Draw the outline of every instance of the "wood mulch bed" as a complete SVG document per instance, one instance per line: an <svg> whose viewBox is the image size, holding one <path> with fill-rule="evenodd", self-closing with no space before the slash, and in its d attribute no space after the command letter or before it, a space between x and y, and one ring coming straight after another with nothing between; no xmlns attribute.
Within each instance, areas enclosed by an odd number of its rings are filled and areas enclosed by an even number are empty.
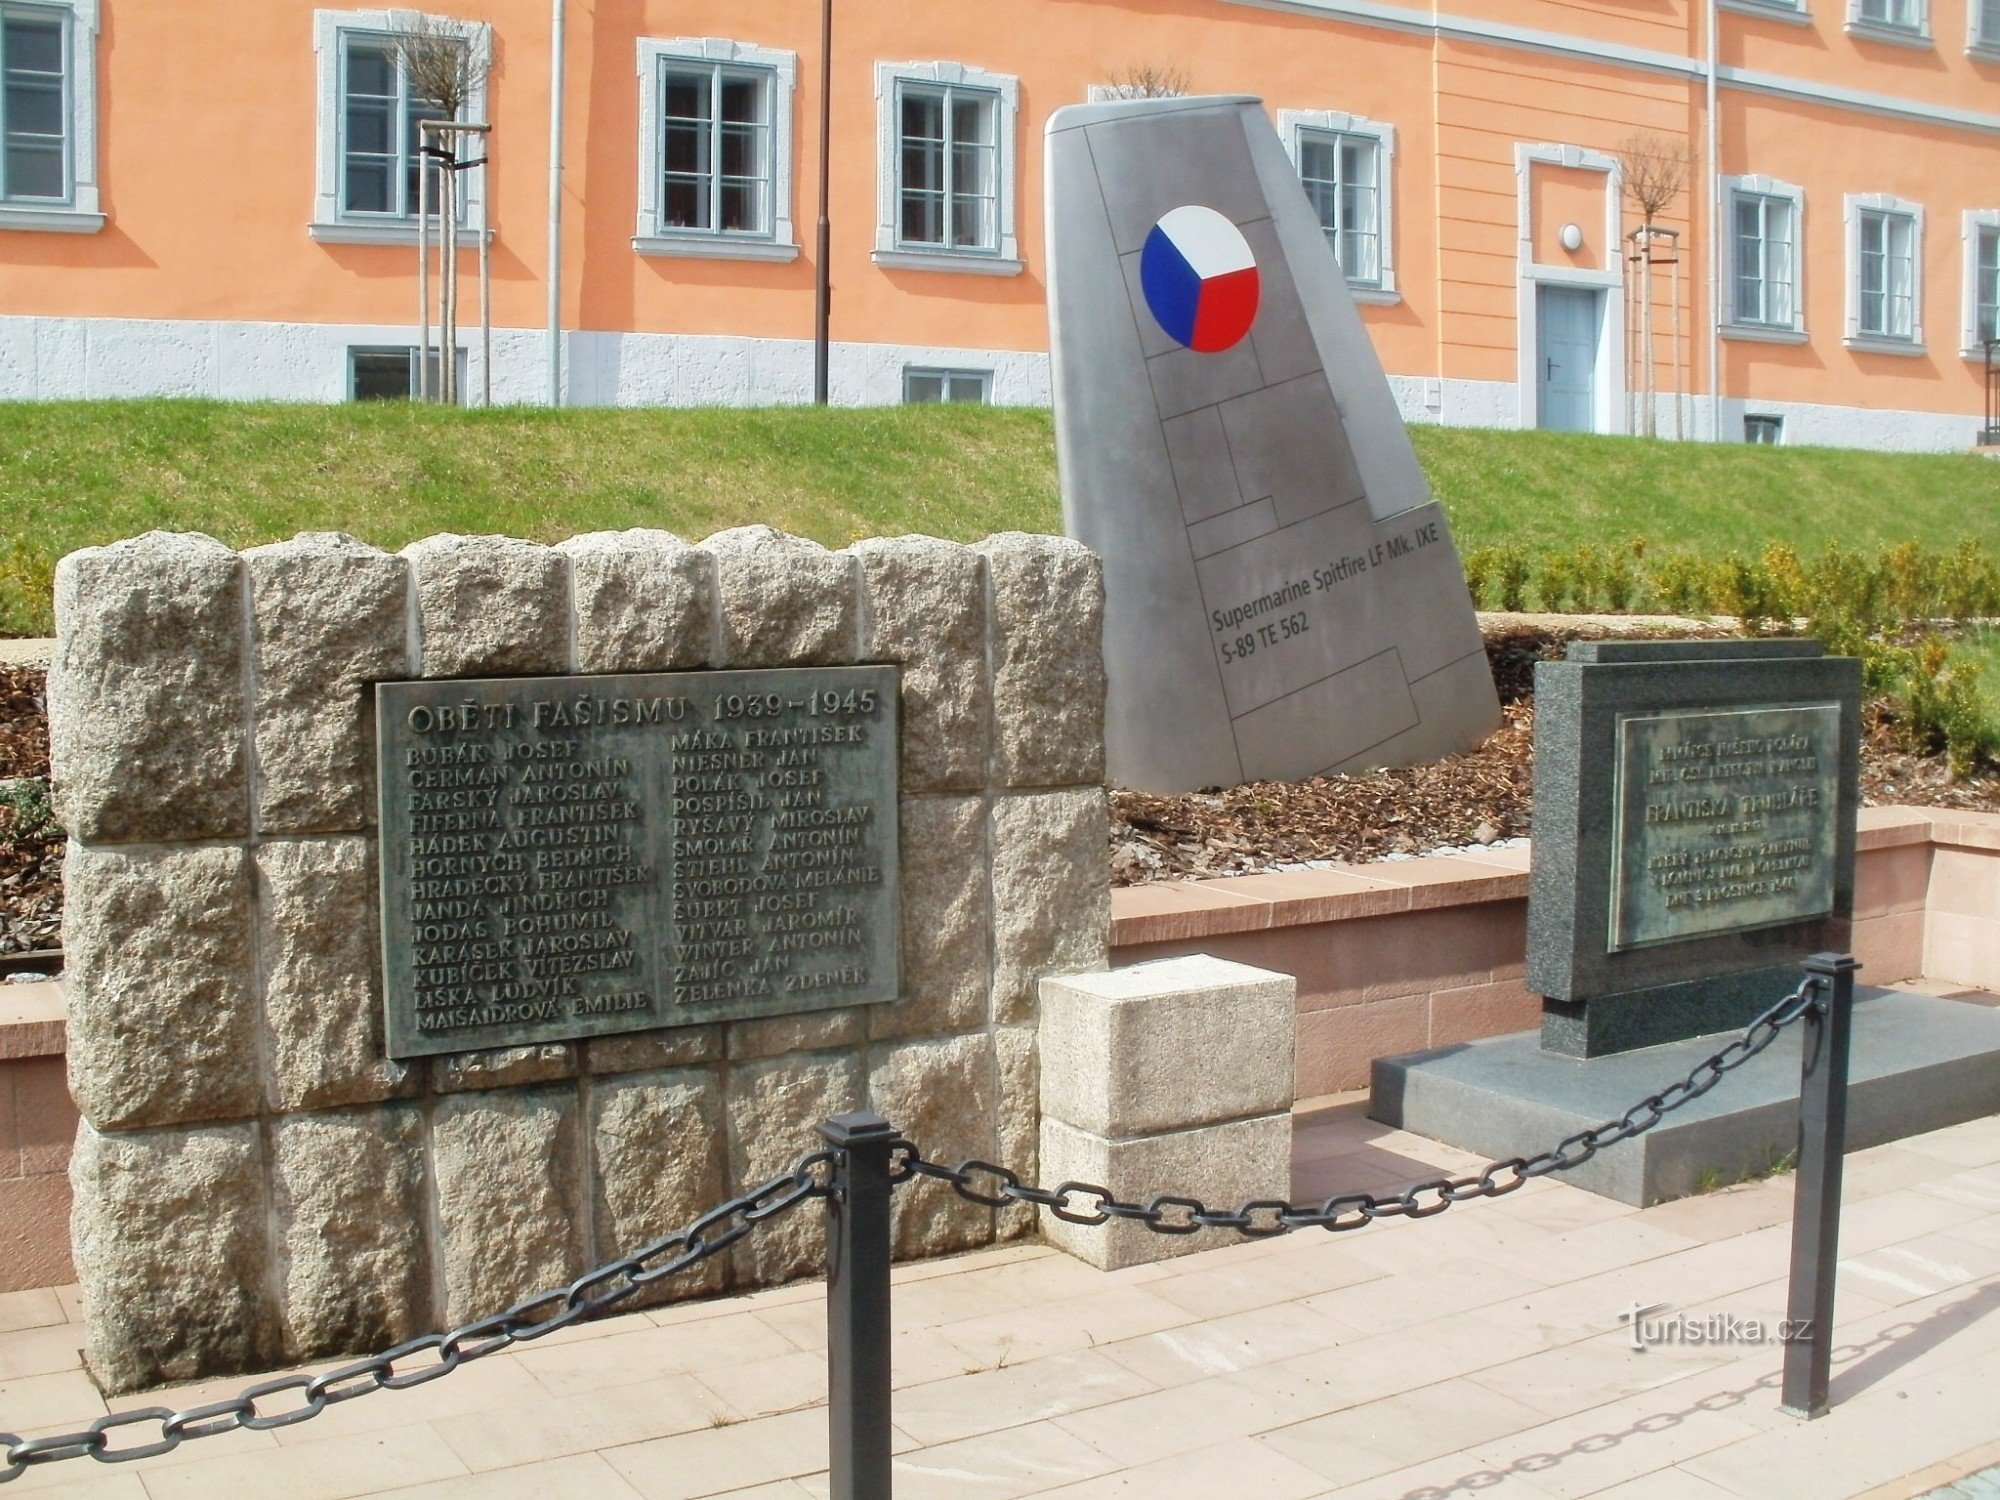
<svg viewBox="0 0 2000 1500"><path fill-rule="evenodd" d="M1300 781L1252 783L1223 792L1160 796L1119 789L1112 792L1111 874L1114 885L1239 874L1317 861L1357 862L1496 843L1527 836L1532 802L1533 662L1561 652L1568 639L1633 632L1610 623L1544 617L1531 622L1486 620L1487 647L1503 702L1504 725L1474 751L1427 765ZM60 941L62 834L37 811L48 773L46 708L42 668L0 664L0 952L0 957L55 947ZM1942 758L1914 757L1896 749L1890 726L1872 709L1865 730L1863 800L2000 811L2000 776L1955 782ZM1674 634L1727 632L1682 628Z"/></svg>
<svg viewBox="0 0 2000 1500"><path fill-rule="evenodd" d="M1293 782L1256 782L1217 792L1164 796L1119 789L1112 792L1111 866L1114 885L1245 874L1320 861L1360 862L1496 843L1528 835L1532 804L1533 736L1532 671L1536 659L1560 656L1569 640L1632 631L1544 616L1533 625L1486 620L1486 644L1503 703L1504 725L1472 752L1425 765ZM1877 704L1864 714L1863 799L1866 805L1907 804L2000 811L2000 776L1955 781L1943 757L1917 757L1899 750ZM1674 630L1676 636L1730 632Z"/></svg>
<svg viewBox="0 0 2000 1500"><path fill-rule="evenodd" d="M55 948L60 942L63 834L45 814L48 767L48 737L43 669L0 664L0 956Z"/></svg>

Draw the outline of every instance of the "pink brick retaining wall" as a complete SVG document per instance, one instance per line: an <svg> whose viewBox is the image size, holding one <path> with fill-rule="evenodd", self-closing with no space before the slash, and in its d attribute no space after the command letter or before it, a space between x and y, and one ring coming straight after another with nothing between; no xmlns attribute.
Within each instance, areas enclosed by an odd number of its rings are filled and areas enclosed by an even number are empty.
<svg viewBox="0 0 2000 1500"><path fill-rule="evenodd" d="M1517 848L1330 869L1145 886L1114 891L1113 965L1199 952L1291 974L1298 979L1296 1094L1303 1098L1365 1087L1373 1058L1538 1026L1540 1002L1523 984L1528 851ZM1853 945L1869 983L1887 983L1922 976L1977 986L2000 985L2000 815L1879 807L1861 814Z"/></svg>
<svg viewBox="0 0 2000 1500"><path fill-rule="evenodd" d="M56 983L0 985L0 1292L68 1283L73 1280L68 1227L70 1192L67 1169L78 1116L67 1089L63 999Z"/></svg>
<svg viewBox="0 0 2000 1500"><path fill-rule="evenodd" d="M1522 985L1527 850L1512 849L1327 870L1148 886L1114 891L1113 966L1199 951L1294 975L1298 982L1296 1093L1300 1099L1363 1087L1374 1057L1533 1027L1540 1004ZM2000 815L1883 807L1862 812L1853 945L1872 984L1922 977L2000 990ZM67 1162L78 1116L65 1089L61 985L0 985L0 1291L70 1282Z"/></svg>

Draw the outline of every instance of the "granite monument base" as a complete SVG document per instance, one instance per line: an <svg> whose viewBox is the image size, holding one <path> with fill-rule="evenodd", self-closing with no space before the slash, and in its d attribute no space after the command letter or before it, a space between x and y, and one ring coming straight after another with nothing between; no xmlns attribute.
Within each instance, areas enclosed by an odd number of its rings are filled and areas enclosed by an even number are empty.
<svg viewBox="0 0 2000 1500"><path fill-rule="evenodd" d="M1544 999L1540 1044L1545 1050L1580 1060L1744 1028L1755 1018L1797 988L1801 978L1797 964L1785 964L1573 1002Z"/></svg>
<svg viewBox="0 0 2000 1500"><path fill-rule="evenodd" d="M1533 1031L1375 1060L1369 1113L1376 1120L1494 1159L1538 1153L1570 1134L1621 1115L1629 1106L1680 1078L1731 1039L1728 1032L1585 1060L1551 1054ZM1857 986L1853 1023L1847 1149L1858 1150L2000 1111L2000 1011L1958 1002ZM1770 1048L1643 1134L1605 1149L1559 1179L1621 1202L1644 1206L1764 1172L1788 1160L1797 1147L1802 1028L1793 1025Z"/></svg>

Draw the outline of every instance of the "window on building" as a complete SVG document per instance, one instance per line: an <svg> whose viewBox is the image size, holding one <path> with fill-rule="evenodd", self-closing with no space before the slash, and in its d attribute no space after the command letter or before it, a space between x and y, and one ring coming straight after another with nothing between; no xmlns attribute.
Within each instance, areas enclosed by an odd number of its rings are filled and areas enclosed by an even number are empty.
<svg viewBox="0 0 2000 1500"><path fill-rule="evenodd" d="M0 127L4 127L4 149L0 149L0 201L28 204L68 203L72 190L67 19L63 14L46 9L0 7Z"/></svg>
<svg viewBox="0 0 2000 1500"><path fill-rule="evenodd" d="M1862 209L1858 216L1857 331L1864 337L1910 341L1916 338L1916 220L1912 214L1880 209Z"/></svg>
<svg viewBox="0 0 2000 1500"><path fill-rule="evenodd" d="M661 65L660 226L663 232L766 236L772 232L774 184L773 124L776 75L772 68L674 61Z"/></svg>
<svg viewBox="0 0 2000 1500"><path fill-rule="evenodd" d="M991 372L983 370L906 367L904 374L904 404L927 404L950 403L989 404L990 398Z"/></svg>
<svg viewBox="0 0 2000 1500"><path fill-rule="evenodd" d="M1969 252L1972 286L1969 300L1972 313L1973 346L1983 349L1983 344L2000 338L2000 222L1975 223Z"/></svg>
<svg viewBox="0 0 2000 1500"><path fill-rule="evenodd" d="M1733 201L1733 313L1735 322L1790 329L1795 326L1795 261L1797 237L1796 204L1789 198L1754 192L1737 192Z"/></svg>
<svg viewBox="0 0 2000 1500"><path fill-rule="evenodd" d="M421 122L448 118L447 110L412 88L408 69L393 36L350 32L343 34L341 68L341 211L349 214L415 217L419 206L422 137ZM433 165L428 191L433 208L440 200L442 173Z"/></svg>
<svg viewBox="0 0 2000 1500"><path fill-rule="evenodd" d="M1372 136L1301 127L1298 136L1298 167L1305 189L1347 279L1356 285L1380 286L1382 275L1381 234L1381 151L1378 141Z"/></svg>
<svg viewBox="0 0 2000 1500"><path fill-rule="evenodd" d="M455 175L460 228L474 234L484 231L486 193L481 170L452 174L422 158L421 124L446 118L446 111L420 87L414 86L399 42L412 12L381 10L348 11L323 9L314 11L314 42L318 73L316 184L310 235L323 243L413 244L421 195L436 213L447 179ZM462 123L481 124L486 119L485 60L492 58L491 30L483 24L430 17L445 42L466 48L470 86L461 113ZM467 158L485 154L478 137L432 138L430 144L441 144Z"/></svg>
<svg viewBox="0 0 2000 1500"><path fill-rule="evenodd" d="M1925 20L1923 0L1859 0L1857 18L1865 24L1913 32L1922 32Z"/></svg>
<svg viewBox="0 0 2000 1500"><path fill-rule="evenodd" d="M1751 444L1777 445L1783 442L1783 416L1767 414L1746 414L1744 418L1744 441Z"/></svg>
<svg viewBox="0 0 2000 1500"><path fill-rule="evenodd" d="M391 401L416 399L421 393L417 380L418 350L411 346L356 347L349 348L349 398L355 401ZM434 395L441 387L441 352L433 347L423 361L428 375L426 386ZM464 390L465 356L462 350L457 359L460 391Z"/></svg>
<svg viewBox="0 0 2000 1500"><path fill-rule="evenodd" d="M999 95L986 88L904 82L898 88L898 241L901 246L996 252L999 247Z"/></svg>
<svg viewBox="0 0 2000 1500"><path fill-rule="evenodd" d="M2000 0L1971 0L1970 15L1971 46L2000 51Z"/></svg>

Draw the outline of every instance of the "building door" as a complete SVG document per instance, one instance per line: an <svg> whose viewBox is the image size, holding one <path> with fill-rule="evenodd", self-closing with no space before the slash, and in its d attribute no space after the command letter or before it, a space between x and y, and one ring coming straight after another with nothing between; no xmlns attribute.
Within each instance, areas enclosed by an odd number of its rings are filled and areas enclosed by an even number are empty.
<svg viewBox="0 0 2000 1500"><path fill-rule="evenodd" d="M1538 358L1537 425L1543 429L1588 432L1596 430L1596 369L1602 294L1593 290L1544 285L1537 288Z"/></svg>

